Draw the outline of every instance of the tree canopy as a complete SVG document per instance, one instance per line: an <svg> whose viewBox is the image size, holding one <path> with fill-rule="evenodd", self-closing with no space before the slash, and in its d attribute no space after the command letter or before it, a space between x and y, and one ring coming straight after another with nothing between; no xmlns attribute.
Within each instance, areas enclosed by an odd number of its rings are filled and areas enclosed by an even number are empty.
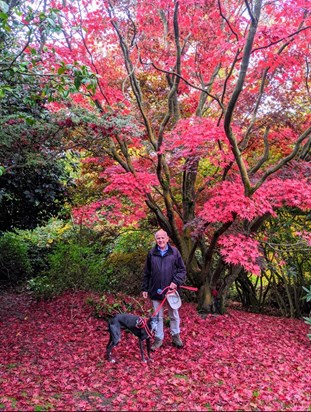
<svg viewBox="0 0 311 412"><path fill-rule="evenodd" d="M190 282L201 287L201 307L208 306L210 288L218 288L222 297L242 270L259 275L265 267L262 239L259 234L264 222L283 208L309 210L311 204L309 155L310 143L310 52L311 18L307 0L270 1L260 0L175 0L170 2L159 0L152 2L125 0L77 1L45 1L43 10L30 10L33 21L38 23L40 36L32 37L25 48L30 63L36 55L36 68L43 75L58 75L62 100L57 101L52 85L43 81L42 89L48 100L47 109L54 111L63 111L66 117L60 124L68 147L85 153L85 163L95 165L103 192L95 202L86 202L74 211L75 218L89 225L104 219L118 225L137 225L152 214L180 250L187 265ZM310 244L309 228L305 229L302 237ZM87 112L77 116L75 105Z"/></svg>

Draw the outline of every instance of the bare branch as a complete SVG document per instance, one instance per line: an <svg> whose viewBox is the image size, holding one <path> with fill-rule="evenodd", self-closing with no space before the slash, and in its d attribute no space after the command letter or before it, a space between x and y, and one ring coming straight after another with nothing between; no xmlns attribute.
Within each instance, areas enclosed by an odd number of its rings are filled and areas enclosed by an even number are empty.
<svg viewBox="0 0 311 412"><path fill-rule="evenodd" d="M241 174L241 178L243 182L246 194L248 194L251 186L250 183L245 164L244 163L236 140L233 134L231 127L232 116L240 94L242 91L249 63L252 47L257 29L257 25L259 20L262 4L262 0L256 0L255 7L255 18L251 24L246 42L242 59L241 66L237 83L230 100L225 114L224 124L224 128L228 139L231 145L234 156Z"/></svg>
<svg viewBox="0 0 311 412"><path fill-rule="evenodd" d="M85 49L90 58L91 64L95 71L98 76L99 74L99 72L94 62L93 56L86 43L84 33L83 35L83 30L80 28L79 32ZM110 104L108 99L106 95L103 90L98 78L99 77L96 77L96 81L100 91L103 96L105 100L108 105ZM80 13L81 19L82 21L82 15L80 7L80 2L78 2L79 11Z"/></svg>
<svg viewBox="0 0 311 412"><path fill-rule="evenodd" d="M271 127L267 127L265 131L264 138L264 142L265 148L263 156L262 156L254 167L249 170L249 174L251 175L256 173L263 164L268 160L269 156L269 147L268 136L270 128Z"/></svg>
<svg viewBox="0 0 311 412"><path fill-rule="evenodd" d="M299 138L297 139L296 143L292 152L275 165L266 171L254 187L252 188L251 192L254 193L264 182L270 175L274 173L278 170L280 169L288 163L298 154L300 147L301 149L301 144L310 134L311 136L311 125L305 132L301 134Z"/></svg>
<svg viewBox="0 0 311 412"><path fill-rule="evenodd" d="M217 102L222 110L224 110L224 107L220 101L218 97L215 96L210 93L205 89L201 87L199 87L190 82L181 75L173 71L169 71L164 69L162 69L152 62L150 63L146 63L142 61L141 62L141 63L147 65L151 65L157 70L163 73L164 73L176 76L178 77L182 80L188 85L193 88L207 94L210 97L216 101L218 101Z"/></svg>
<svg viewBox="0 0 311 412"><path fill-rule="evenodd" d="M237 41L239 41L238 35L237 34L233 29L229 21L223 13L222 10L220 0L218 0L218 5L220 14L223 19L224 19L233 35L234 35Z"/></svg>
<svg viewBox="0 0 311 412"><path fill-rule="evenodd" d="M264 92L265 84L266 79L269 68L266 68L263 73L261 81L260 90L257 99L255 107L251 121L248 127L244 137L242 141L239 146L240 151L242 151L247 147L251 133L252 130L256 120L262 97Z"/></svg>
<svg viewBox="0 0 311 412"><path fill-rule="evenodd" d="M248 12L253 24L257 23L256 22L256 19L251 10L250 6L248 2L248 0L244 0L247 8Z"/></svg>
<svg viewBox="0 0 311 412"><path fill-rule="evenodd" d="M268 48L283 41L283 40L290 39L289 41L290 41L294 40L292 38L301 32L311 28L311 26L305 26L307 27L299 28L298 30L291 34L285 37L283 37L264 46L258 47L253 49L251 53L253 53L259 50L267 49Z"/></svg>

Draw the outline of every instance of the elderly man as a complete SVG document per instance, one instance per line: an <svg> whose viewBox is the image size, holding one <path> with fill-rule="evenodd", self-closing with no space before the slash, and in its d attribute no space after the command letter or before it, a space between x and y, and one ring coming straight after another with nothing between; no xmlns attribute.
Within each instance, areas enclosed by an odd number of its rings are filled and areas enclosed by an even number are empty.
<svg viewBox="0 0 311 412"><path fill-rule="evenodd" d="M185 281L186 273L186 268L179 251L168 243L169 238L166 232L161 229L155 233L156 244L148 253L144 270L142 292L145 299L149 297L152 301L155 312L161 306L159 313L159 322L154 342L151 348L154 351L161 347L163 343L164 335L163 318L164 308L162 302L166 295L161 293L167 287L174 290ZM167 305L170 322L170 329L173 343L177 348L182 348L183 344L180 337L180 318L178 309L174 309Z"/></svg>

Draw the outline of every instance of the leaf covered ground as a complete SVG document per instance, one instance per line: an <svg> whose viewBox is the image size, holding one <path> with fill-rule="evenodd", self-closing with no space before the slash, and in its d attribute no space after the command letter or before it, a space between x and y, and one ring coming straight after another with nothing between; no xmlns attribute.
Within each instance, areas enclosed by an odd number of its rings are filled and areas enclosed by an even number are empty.
<svg viewBox="0 0 311 412"><path fill-rule="evenodd" d="M173 348L167 332L163 348L153 356L154 363L143 364L140 360L137 338L128 333L123 333L121 343L113 352L118 361L114 365L105 360L104 353L108 338L106 322L93 316L91 306L87 304L88 293L67 294L48 302L34 302L25 294L6 293L0 296L0 409L25 411L60 410L68 411L85 410L119 411L124 410L208 411L219 410L246 410L263 411L286 410L311 410L311 379L310 372L311 344L306 335L309 328L300 320L253 314L230 309L226 315L217 317L210 315L203 319L196 313L195 304L184 303L180 311L182 319L182 335L185 346L182 350Z"/></svg>

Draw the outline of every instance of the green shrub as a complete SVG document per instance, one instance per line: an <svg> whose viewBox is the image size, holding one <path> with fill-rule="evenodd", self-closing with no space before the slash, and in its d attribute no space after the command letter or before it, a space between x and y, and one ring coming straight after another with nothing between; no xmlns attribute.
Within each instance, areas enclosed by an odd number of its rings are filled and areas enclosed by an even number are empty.
<svg viewBox="0 0 311 412"><path fill-rule="evenodd" d="M105 262L105 269L104 267L107 283L107 287L108 291L121 292L131 295L138 295L141 290L143 272L146 256L146 249L140 250L139 249L134 252L115 252L111 253Z"/></svg>
<svg viewBox="0 0 311 412"><path fill-rule="evenodd" d="M142 282L143 270L148 251L151 247L154 240L153 234L146 230L131 230L130 229L119 234L115 241L111 250L105 262L104 268L107 281L107 290L117 292L125 293L129 295L136 295L140 294Z"/></svg>
<svg viewBox="0 0 311 412"><path fill-rule="evenodd" d="M117 236L111 229L100 233L84 227L74 226L67 230L58 225L57 233L62 232L58 239L55 235L55 231L50 232L48 237L45 230L37 231L37 242L32 242L48 251L46 258L46 267L42 269L39 277L36 281L28 283L28 287L38 297L46 298L60 293L66 290L86 290L100 292L121 292L133 295L140 294L143 269L148 247L143 247L145 237L136 233L131 237L129 233ZM34 239L34 232L31 237Z"/></svg>
<svg viewBox="0 0 311 412"><path fill-rule="evenodd" d="M53 297L57 294L55 286L46 275L41 277L39 277L33 278L27 281L27 286L29 291L30 290L35 298L38 300L43 299L48 299Z"/></svg>
<svg viewBox="0 0 311 412"><path fill-rule="evenodd" d="M107 320L117 314L122 313L134 313L141 316L145 316L147 312L143 306L138 300L131 296L121 293L114 293L110 295L104 295L98 299L91 299L87 302L93 309L93 314L95 317ZM148 316L152 313L150 312L147 316Z"/></svg>
<svg viewBox="0 0 311 412"><path fill-rule="evenodd" d="M56 219L51 219L46 226L39 226L32 230L19 230L16 232L28 245L28 256L32 266L33 272L33 276L40 276L48 270L49 266L48 257L52 252L56 244L69 237L73 230L73 225L65 221Z"/></svg>
<svg viewBox="0 0 311 412"><path fill-rule="evenodd" d="M303 290L308 293L304 296L304 298L308 304L309 301L310 303L311 301L311 285L308 290L306 287L303 287ZM310 326L310 334L307 335L311 341L311 312L310 310L309 317L304 317L305 323Z"/></svg>
<svg viewBox="0 0 311 412"><path fill-rule="evenodd" d="M0 278L1 282L15 284L20 281L24 280L33 274L32 266L28 256L29 248L28 243L17 234L12 232L7 232L0 237Z"/></svg>
<svg viewBox="0 0 311 412"><path fill-rule="evenodd" d="M97 248L93 245L83 245L76 243L59 243L48 257L49 263L49 269L47 272L47 276L51 284L53 284L56 292L58 293L68 289L75 290L86 290L101 291L105 289L106 285L106 280L103 274L103 266L105 256L97 252Z"/></svg>

